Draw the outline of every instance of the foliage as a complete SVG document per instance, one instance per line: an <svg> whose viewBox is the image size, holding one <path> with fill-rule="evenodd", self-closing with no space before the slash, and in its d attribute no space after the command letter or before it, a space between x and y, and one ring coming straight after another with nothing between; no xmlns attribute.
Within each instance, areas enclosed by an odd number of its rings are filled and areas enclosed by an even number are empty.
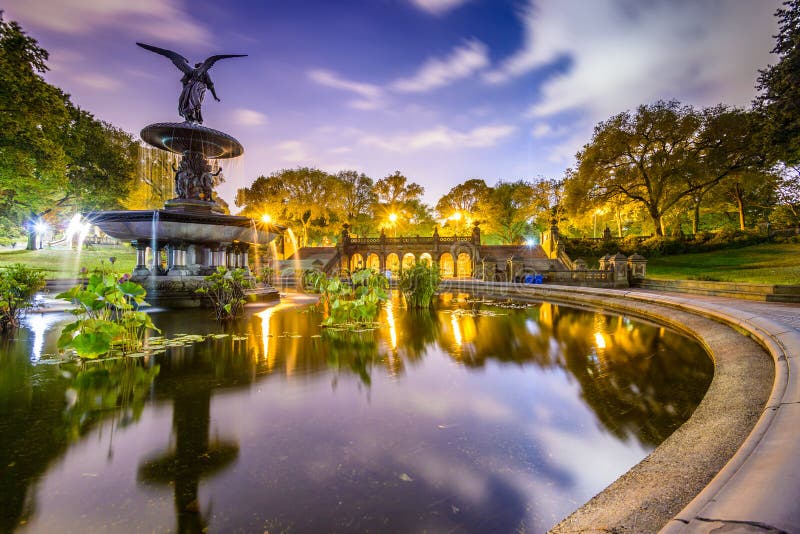
<svg viewBox="0 0 800 534"><path fill-rule="evenodd" d="M386 277L381 273L366 268L352 273L350 280L344 280L336 276L330 278L323 272L315 270L306 274L306 281L313 289L321 294L321 300L325 317L322 324L326 326L332 326L348 329L359 329L375 327L374 323L380 308L381 303L387 300L389 283Z"/></svg>
<svg viewBox="0 0 800 534"><path fill-rule="evenodd" d="M800 163L800 0L785 1L783 7L776 12L779 24L779 31L773 53L779 56L778 62L760 71L757 87L761 92L755 103L764 115L769 139L765 144L774 157L790 164Z"/></svg>
<svg viewBox="0 0 800 534"><path fill-rule="evenodd" d="M431 306L433 297L438 288L441 281L441 275L439 267L435 262L430 264L417 261L414 266L401 271L398 284L409 308L428 308Z"/></svg>
<svg viewBox="0 0 800 534"><path fill-rule="evenodd" d="M78 320L65 326L58 341L58 349L74 349L80 357L93 359L119 349L123 355L141 350L146 329L158 330L153 324L149 315L138 309L148 305L145 301L146 291L142 286L103 267L89 276L86 286L78 285L56 296L79 306L72 312L78 316Z"/></svg>
<svg viewBox="0 0 800 534"><path fill-rule="evenodd" d="M481 203L486 201L490 191L489 186L481 179L469 179L464 182L458 184L450 189L448 193L442 196L437 203L436 208L439 218L444 219L450 217L455 213L459 213L472 219L480 218L479 209Z"/></svg>
<svg viewBox="0 0 800 534"><path fill-rule="evenodd" d="M648 106L640 106L635 113L625 112L597 125L592 139L578 155L579 168L566 185L567 194L573 197L607 200L617 197L642 205L651 217L657 235L665 235L664 216L681 201L718 183L731 174L758 167L763 162L752 144L759 123L754 116L739 110L719 106L698 111L690 106L681 106L677 101L659 102Z"/></svg>
<svg viewBox="0 0 800 534"><path fill-rule="evenodd" d="M22 264L13 264L0 269L0 331L19 326L19 318L24 314L26 310L32 308L35 294L46 286L44 274L41 270L28 267Z"/></svg>
<svg viewBox="0 0 800 534"><path fill-rule="evenodd" d="M211 302L218 320L235 318L241 313L246 302L245 291L253 287L253 281L244 269L233 269L229 270L223 266L219 266L215 272L204 278L205 285L195 290L197 294L206 296Z"/></svg>
<svg viewBox="0 0 800 534"><path fill-rule="evenodd" d="M523 180L513 182L499 182L495 187L491 188L485 200L480 205L481 215L486 218L487 233L496 236L503 244L521 243L531 231L530 221L543 206L539 203L542 199L536 192L534 185Z"/></svg>
<svg viewBox="0 0 800 534"><path fill-rule="evenodd" d="M337 173L336 178L340 184L343 218L351 227L352 231L359 235L364 234L370 229L373 216L373 209L377 199L377 195L374 189L374 183L372 179L363 173L351 170L344 170Z"/></svg>

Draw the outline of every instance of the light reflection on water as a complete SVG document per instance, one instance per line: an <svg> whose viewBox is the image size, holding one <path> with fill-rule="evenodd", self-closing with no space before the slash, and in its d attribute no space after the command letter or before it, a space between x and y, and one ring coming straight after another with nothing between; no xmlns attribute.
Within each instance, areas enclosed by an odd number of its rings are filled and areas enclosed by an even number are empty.
<svg viewBox="0 0 800 534"><path fill-rule="evenodd" d="M59 321L44 329L20 329L16 341L0 341L0 488L0 531L103 530L256 531L407 530L544 531L637 462L687 418L709 384L713 367L698 345L668 330L634 321L548 304L513 310L470 302L462 295L442 298L437 311L405 311L396 300L384 309L384 328L361 334L322 331L319 313L292 301L252 313L234 324L218 325L202 311L152 314L167 336L185 333L245 333L246 341L225 337L172 349L164 356L86 364L36 365L30 361L37 351L52 352L60 328L71 316L50 314Z"/></svg>

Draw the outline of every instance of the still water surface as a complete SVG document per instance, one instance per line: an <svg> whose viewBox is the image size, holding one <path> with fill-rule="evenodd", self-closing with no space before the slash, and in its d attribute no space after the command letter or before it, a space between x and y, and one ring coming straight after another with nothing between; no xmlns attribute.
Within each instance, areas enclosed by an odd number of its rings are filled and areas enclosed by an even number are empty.
<svg viewBox="0 0 800 534"><path fill-rule="evenodd" d="M393 532L543 532L642 459L689 416L706 391L714 367L698 344L667 329L622 317L544 303L513 309L445 294L435 311L408 312L395 301L382 312L382 329L357 335L321 330L320 315L300 296L268 309L254 308L234 325L218 325L205 311L153 312L154 321L169 336L190 333L234 334L169 349L159 356L84 364L51 362L60 327L72 318L64 313L32 314L13 340L0 340L0 531L65 532L153 531L278 532L364 531Z"/></svg>

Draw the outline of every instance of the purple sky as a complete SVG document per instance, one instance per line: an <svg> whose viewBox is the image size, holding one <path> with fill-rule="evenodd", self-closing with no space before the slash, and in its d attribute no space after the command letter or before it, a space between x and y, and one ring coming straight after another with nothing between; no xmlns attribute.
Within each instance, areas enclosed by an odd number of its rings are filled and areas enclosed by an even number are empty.
<svg viewBox="0 0 800 534"><path fill-rule="evenodd" d="M778 0L382 0L222 2L166 0L6 0L4 17L17 21L51 53L49 80L71 94L75 103L134 134L149 123L181 120L177 113L180 73L168 60L134 46L137 40L177 51L194 62L217 53L247 53L249 57L219 61L210 72L222 103L207 97L203 109L205 125L231 133L246 146L242 161L223 163L229 181L218 189L226 201L259 175L298 165L316 166L332 172L346 168L358 169L377 179L398 170L426 188L426 200L432 204L455 184L476 176L488 181L560 177L599 121L643 103L673 98L699 106L721 103L745 106L753 99L757 70L770 62Z"/></svg>

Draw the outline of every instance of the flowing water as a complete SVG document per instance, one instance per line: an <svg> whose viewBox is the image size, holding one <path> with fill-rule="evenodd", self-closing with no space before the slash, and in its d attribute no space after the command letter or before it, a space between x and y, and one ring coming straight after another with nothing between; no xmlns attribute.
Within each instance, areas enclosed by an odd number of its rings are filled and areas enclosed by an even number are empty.
<svg viewBox="0 0 800 534"><path fill-rule="evenodd" d="M299 249L297 238L291 228L287 228L286 232L288 235L292 244L294 261L294 277L295 285L298 289L302 289L302 265L300 257L298 253Z"/></svg>
<svg viewBox="0 0 800 534"><path fill-rule="evenodd" d="M151 311L153 319L167 337L187 333L217 336L176 346L159 355L91 363L55 363L51 355L62 326L73 318L65 314L31 314L13 339L0 339L0 531L43 532L175 531L182 532L326 532L330 531L415 532L537 532L546 530L638 462L691 414L712 379L713 365L698 344L666 328L631 319L545 303L514 309L444 294L435 310L408 311L395 300L383 308L379 330L350 334L320 328L321 315L302 294L271 308L250 308L239 321L221 326L205 310Z"/></svg>

